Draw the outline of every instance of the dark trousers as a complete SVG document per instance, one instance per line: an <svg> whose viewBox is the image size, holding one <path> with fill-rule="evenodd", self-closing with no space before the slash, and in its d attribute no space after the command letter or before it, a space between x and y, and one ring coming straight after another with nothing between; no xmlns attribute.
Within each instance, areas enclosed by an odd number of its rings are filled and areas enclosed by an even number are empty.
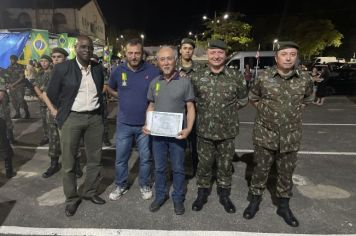
<svg viewBox="0 0 356 236"><path fill-rule="evenodd" d="M266 185L271 168L272 164L276 161L277 178L276 189L276 193L277 197L288 198L292 197L292 192L293 182L292 177L294 170L296 166L297 158L297 151L281 153L277 150L272 150L257 146L255 146L254 161L256 165L253 172L250 188L250 193L254 195L262 195L266 186Z"/></svg>
<svg viewBox="0 0 356 236"><path fill-rule="evenodd" d="M63 186L67 204L68 203L73 203L79 200L79 195L77 191L77 184L75 174L74 163L81 137L83 136L87 160L87 173L83 189L83 196L89 197L95 195L98 187L101 167L103 129L103 122L101 114L87 114L71 112L67 119L64 123L60 130L60 136L62 155Z"/></svg>

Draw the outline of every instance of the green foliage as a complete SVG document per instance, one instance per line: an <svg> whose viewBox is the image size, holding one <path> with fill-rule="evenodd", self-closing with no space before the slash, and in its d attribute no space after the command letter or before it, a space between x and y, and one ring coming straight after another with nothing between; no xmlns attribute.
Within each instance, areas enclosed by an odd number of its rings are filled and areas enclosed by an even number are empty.
<svg viewBox="0 0 356 236"><path fill-rule="evenodd" d="M301 47L300 51L301 55L305 58L309 58L314 55L318 55L327 47L338 47L342 44L341 40L343 36L340 32L336 30L334 24L330 20L320 19L318 20L307 20L296 24L295 27L289 27L287 34L289 34L291 39L298 43Z"/></svg>
<svg viewBox="0 0 356 236"><path fill-rule="evenodd" d="M232 13L229 18L225 20L220 17L213 19L209 20L205 23L206 29L205 34L211 39L219 39L225 41L233 51L241 49L246 48L248 44L253 40L250 34L252 27L251 25L247 23L240 20L241 16L239 13Z"/></svg>

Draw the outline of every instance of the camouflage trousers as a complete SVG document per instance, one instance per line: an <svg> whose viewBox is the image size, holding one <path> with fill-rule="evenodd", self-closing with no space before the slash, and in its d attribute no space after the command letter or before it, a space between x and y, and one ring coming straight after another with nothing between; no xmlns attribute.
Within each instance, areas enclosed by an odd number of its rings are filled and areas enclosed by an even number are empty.
<svg viewBox="0 0 356 236"><path fill-rule="evenodd" d="M28 112L28 107L27 103L24 98L25 94L25 87L23 86L18 86L20 87L16 87L14 90L10 90L9 94L10 96L12 105L18 115L20 112L20 108L23 108L25 112Z"/></svg>
<svg viewBox="0 0 356 236"><path fill-rule="evenodd" d="M297 158L297 151L282 153L278 152L280 151L267 149L259 146L255 146L254 157L254 161L256 165L253 172L250 188L250 193L254 195L262 195L264 191L272 165L275 161L277 173L276 188L276 197L288 198L292 197L292 190L293 184L292 177L294 170L296 166Z"/></svg>
<svg viewBox="0 0 356 236"><path fill-rule="evenodd" d="M231 188L232 176L232 161L235 151L234 138L230 139L220 140L212 140L203 138L198 136L197 143L198 158L199 160L197 171L197 184L199 188L210 188L211 183L213 168L214 163L216 163L217 169L217 186L224 188Z"/></svg>
<svg viewBox="0 0 356 236"><path fill-rule="evenodd" d="M42 126L44 134L44 138L48 138L49 134L48 121L47 114L48 110L46 106L43 106L41 103L40 105L40 114L42 122Z"/></svg>
<svg viewBox="0 0 356 236"><path fill-rule="evenodd" d="M103 137L108 139L109 135L108 121L107 116L108 118L108 110L107 99L106 94L103 94L103 115L104 133Z"/></svg>
<svg viewBox="0 0 356 236"><path fill-rule="evenodd" d="M2 101L0 103L0 118L4 119L6 123L7 129L7 130L13 130L13 125L12 120L10 115L11 113L9 101L7 94ZM10 131L7 131L7 132L8 133Z"/></svg>
<svg viewBox="0 0 356 236"><path fill-rule="evenodd" d="M61 154L60 138L56 120L53 117L50 113L49 110L47 113L48 127L49 145L49 149L48 153L49 157L59 157Z"/></svg>
<svg viewBox="0 0 356 236"><path fill-rule="evenodd" d="M0 117L0 157L1 159L5 159L8 158L12 148L11 147L8 138L6 134L7 129L5 120Z"/></svg>

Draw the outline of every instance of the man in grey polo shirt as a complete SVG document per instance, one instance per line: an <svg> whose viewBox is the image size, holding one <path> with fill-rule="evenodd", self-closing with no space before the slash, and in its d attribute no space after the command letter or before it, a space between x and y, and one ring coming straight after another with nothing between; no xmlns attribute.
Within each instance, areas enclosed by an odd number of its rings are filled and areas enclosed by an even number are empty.
<svg viewBox="0 0 356 236"><path fill-rule="evenodd" d="M169 153L170 161L173 173L173 188L172 197L174 204L175 213L178 215L184 214L185 210L183 203L185 199L184 185L185 179L184 163L186 140L192 129L195 118L194 97L193 87L189 79L181 78L175 69L176 61L176 56L174 51L171 47L165 46L160 48L157 54L158 65L163 74L153 80L150 85L147 97L150 102L147 111L153 111L179 113L183 113L184 119L183 130L177 134L177 137L171 137L153 136L152 143L152 149L155 162L155 199L150 206L150 212L158 211L168 198L167 177L166 173ZM145 126L143 130L146 134L150 134L150 131Z"/></svg>

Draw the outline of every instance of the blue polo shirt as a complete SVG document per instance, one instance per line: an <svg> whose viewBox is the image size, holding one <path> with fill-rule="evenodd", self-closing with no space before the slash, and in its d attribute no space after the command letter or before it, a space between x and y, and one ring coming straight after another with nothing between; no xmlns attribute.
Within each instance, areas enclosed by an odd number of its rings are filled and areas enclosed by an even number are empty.
<svg viewBox="0 0 356 236"><path fill-rule="evenodd" d="M109 87L113 89L118 91L118 111L117 120L118 122L130 125L144 125L146 117L146 111L148 103L147 98L147 94L150 82L161 73L159 71L155 66L144 61L139 68L135 71L133 71L127 66L127 62L126 62L119 65L116 70L112 74L109 83Z"/></svg>

